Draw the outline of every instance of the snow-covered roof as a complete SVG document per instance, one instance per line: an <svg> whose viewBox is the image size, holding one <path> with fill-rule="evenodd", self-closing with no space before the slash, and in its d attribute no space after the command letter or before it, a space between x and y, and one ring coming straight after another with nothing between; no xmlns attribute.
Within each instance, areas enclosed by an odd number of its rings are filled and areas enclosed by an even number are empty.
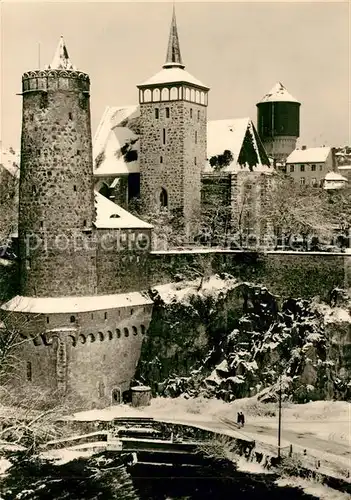
<svg viewBox="0 0 351 500"><path fill-rule="evenodd" d="M336 172L328 172L325 177L323 186L325 190L328 190L339 189L343 188L348 181L348 179L344 177L340 174Z"/></svg>
<svg viewBox="0 0 351 500"><path fill-rule="evenodd" d="M79 297L57 297L53 298L41 297L31 297L17 296L1 306L1 309L7 311L26 312L34 314L67 313L77 313L111 309L119 307L125 307L151 305L153 303L150 298L146 297L138 292L128 292L130 293L95 296Z"/></svg>
<svg viewBox="0 0 351 500"><path fill-rule="evenodd" d="M133 142L139 137L133 131L128 128L128 121L140 116L139 106L112 107L107 107L94 137L93 151L95 161L100 154L103 158L97 167L94 160L94 177L105 176L115 176L139 172L139 158L131 162L126 162L123 156L116 156L115 152L132 140ZM232 171L239 168L237 162L247 130L251 133L253 145L258 152L257 136L254 132L255 128L252 121L248 118L209 121L207 125L207 157L210 158L215 155L223 154L224 150L230 150L233 155L233 162L222 171ZM267 170L267 166L262 162L258 153L257 170L262 169ZM139 142L138 140L131 146L135 151L139 152ZM204 169L211 173L212 169L209 164Z"/></svg>
<svg viewBox="0 0 351 500"><path fill-rule="evenodd" d="M71 70L75 71L76 69L71 62L68 53L63 37L61 36L57 47L52 61L48 68L49 69L58 69Z"/></svg>
<svg viewBox="0 0 351 500"><path fill-rule="evenodd" d="M12 176L19 177L20 154L20 151L16 151L11 148L10 148L6 150L4 149L0 149L0 165L2 165Z"/></svg>
<svg viewBox="0 0 351 500"><path fill-rule="evenodd" d="M207 125L207 155L208 159L214 156L222 154L226 150L230 150L233 156L233 161L227 166L220 171L227 172L240 171L246 167L241 167L238 163L239 157L247 130L251 134L252 142L257 154L257 169L261 169L265 171L272 170L262 163L259 152L256 137L254 133L254 126L250 118L246 118L222 120L209 121ZM211 172L212 168L208 161L204 172Z"/></svg>
<svg viewBox="0 0 351 500"><path fill-rule="evenodd" d="M328 172L325 176L325 181L337 181L348 182L348 179L336 172Z"/></svg>
<svg viewBox="0 0 351 500"><path fill-rule="evenodd" d="M351 170L351 164L346 164L348 165L340 165L338 166L338 170Z"/></svg>
<svg viewBox="0 0 351 500"><path fill-rule="evenodd" d="M281 82L277 82L272 88L261 100L258 104L266 102L292 102L299 103L287 90Z"/></svg>
<svg viewBox="0 0 351 500"><path fill-rule="evenodd" d="M331 147L315 147L317 148L296 149L289 155L286 161L287 164L292 163L322 163L326 161L331 151Z"/></svg>
<svg viewBox="0 0 351 500"><path fill-rule="evenodd" d="M188 83L200 87L204 89L209 89L209 87L205 85L185 70L179 67L168 67L163 69L147 80L142 83L137 87L144 86L161 84L180 83Z"/></svg>
<svg viewBox="0 0 351 500"><path fill-rule="evenodd" d="M100 229L107 228L113 229L114 228L147 229L151 229L153 226L143 221L122 208L99 193L95 191L96 217L95 226Z"/></svg>
<svg viewBox="0 0 351 500"><path fill-rule="evenodd" d="M94 172L94 176L104 176L139 172L139 165L137 160L127 162L124 155L121 152L121 148L130 143L130 149L139 153L139 137L127 126L121 126L122 123L132 119L136 118L140 116L139 106L135 105L134 106L114 107L107 107L105 110L94 137L93 144Z"/></svg>

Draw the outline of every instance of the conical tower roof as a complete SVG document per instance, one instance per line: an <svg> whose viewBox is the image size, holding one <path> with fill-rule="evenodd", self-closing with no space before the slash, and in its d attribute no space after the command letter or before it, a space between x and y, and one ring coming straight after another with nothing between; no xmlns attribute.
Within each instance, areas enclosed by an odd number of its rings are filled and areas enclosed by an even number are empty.
<svg viewBox="0 0 351 500"><path fill-rule="evenodd" d="M49 69L77 70L76 69L71 62L68 53L63 37L61 36L52 61L48 68Z"/></svg>
<svg viewBox="0 0 351 500"><path fill-rule="evenodd" d="M173 5L173 10L167 52L166 61L163 67L163 69L153 76L139 85L137 87L151 86L163 84L180 83L188 83L209 91L209 88L185 70L185 66L182 61L176 21L175 9Z"/></svg>
<svg viewBox="0 0 351 500"><path fill-rule="evenodd" d="M174 67L183 68L185 67L182 62L178 34L176 19L175 8L173 5L172 19L171 24L169 38L166 61L163 68L170 68Z"/></svg>
<svg viewBox="0 0 351 500"><path fill-rule="evenodd" d="M301 104L287 91L287 90L281 82L277 82L273 87L262 99L258 104L266 102L293 102Z"/></svg>

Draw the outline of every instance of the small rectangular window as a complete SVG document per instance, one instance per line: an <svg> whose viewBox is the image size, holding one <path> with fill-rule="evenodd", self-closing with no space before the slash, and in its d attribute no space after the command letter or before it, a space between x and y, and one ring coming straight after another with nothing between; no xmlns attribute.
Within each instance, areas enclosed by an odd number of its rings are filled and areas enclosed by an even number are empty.
<svg viewBox="0 0 351 500"><path fill-rule="evenodd" d="M73 186L73 187L73 188L76 193L77 189L76 185Z"/></svg>
<svg viewBox="0 0 351 500"><path fill-rule="evenodd" d="M311 169L312 171L316 171L316 165L314 164L312 164Z"/></svg>
<svg viewBox="0 0 351 500"><path fill-rule="evenodd" d="M72 120L73 119L72 114L73 113L69 112L69 120Z"/></svg>
<svg viewBox="0 0 351 500"><path fill-rule="evenodd" d="M324 170L323 169L323 165L320 165L320 171Z"/></svg>
<svg viewBox="0 0 351 500"><path fill-rule="evenodd" d="M163 144L166 144L166 130L164 127L163 132Z"/></svg>
<svg viewBox="0 0 351 500"><path fill-rule="evenodd" d="M32 366L31 362L27 362L26 367L26 373L27 381L32 381Z"/></svg>
<svg viewBox="0 0 351 500"><path fill-rule="evenodd" d="M44 225L43 221L40 221L40 226L42 229Z"/></svg>
<svg viewBox="0 0 351 500"><path fill-rule="evenodd" d="M168 107L166 107L166 118L169 118L170 116L170 108Z"/></svg>
<svg viewBox="0 0 351 500"><path fill-rule="evenodd" d="M158 119L159 117L159 109L157 108L155 108L155 118Z"/></svg>
<svg viewBox="0 0 351 500"><path fill-rule="evenodd" d="M107 320L107 312L105 312L104 315L104 319Z"/></svg>
<svg viewBox="0 0 351 500"><path fill-rule="evenodd" d="M47 325L49 322L49 317L47 317L46 319Z"/></svg>
<svg viewBox="0 0 351 500"><path fill-rule="evenodd" d="M312 178L312 185L313 187L317 187L318 186L318 182L316 178Z"/></svg>
<svg viewBox="0 0 351 500"><path fill-rule="evenodd" d="M164 157L160 156L160 164L164 163L163 162L163 158Z"/></svg>
<svg viewBox="0 0 351 500"><path fill-rule="evenodd" d="M199 122L200 118L200 110L198 110L197 113L197 119Z"/></svg>
<svg viewBox="0 0 351 500"><path fill-rule="evenodd" d="M198 158L194 157L194 162L195 166L197 163L197 159Z"/></svg>
<svg viewBox="0 0 351 500"><path fill-rule="evenodd" d="M290 165L290 172L294 172L294 165Z"/></svg>
<svg viewBox="0 0 351 500"><path fill-rule="evenodd" d="M195 131L195 144L197 144L197 131Z"/></svg>
<svg viewBox="0 0 351 500"><path fill-rule="evenodd" d="M193 116L193 110L194 109L190 108L190 118L194 117Z"/></svg>
<svg viewBox="0 0 351 500"><path fill-rule="evenodd" d="M306 184L306 181L304 177L301 177L300 181L300 185L302 186Z"/></svg>
<svg viewBox="0 0 351 500"><path fill-rule="evenodd" d="M305 165L301 164L303 165L300 165L300 171L303 172L305 171Z"/></svg>

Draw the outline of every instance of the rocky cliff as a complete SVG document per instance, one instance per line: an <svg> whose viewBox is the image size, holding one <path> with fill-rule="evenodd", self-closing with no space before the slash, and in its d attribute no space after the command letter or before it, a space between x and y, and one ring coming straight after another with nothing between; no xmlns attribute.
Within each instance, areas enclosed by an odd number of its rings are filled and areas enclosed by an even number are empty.
<svg viewBox="0 0 351 500"><path fill-rule="evenodd" d="M200 394L210 397L216 397L227 401L260 393L263 400L275 399L280 379L286 397L298 402L321 399L350 399L351 347L351 303L341 290L334 290L327 304L314 299L308 300L275 296L262 286L237 281L229 275L216 275L204 282L183 282L160 286L151 290L150 294L155 303L153 317L143 349L137 372L136 379L152 386L155 392L167 396L177 396L184 393L194 396Z"/></svg>

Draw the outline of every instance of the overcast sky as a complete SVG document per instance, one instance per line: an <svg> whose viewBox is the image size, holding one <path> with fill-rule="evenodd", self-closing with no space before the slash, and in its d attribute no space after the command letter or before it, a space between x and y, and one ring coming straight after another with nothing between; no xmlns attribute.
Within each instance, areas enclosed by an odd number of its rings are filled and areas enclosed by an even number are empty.
<svg viewBox="0 0 351 500"><path fill-rule="evenodd" d="M239 118L249 116L256 122L256 103L279 80L301 103L301 145L339 145L350 144L349 116L350 59L348 3L265 3L212 3L176 3L176 10L182 57L188 71L210 87L208 115L209 119ZM106 105L128 105L136 103L138 95L136 85L159 71L165 59L172 8L172 3L8 3L1 3L1 138L5 146L20 147L21 97L16 95L21 89L21 76L24 71L38 68L38 43L40 42L41 67L50 63L60 36L64 36L72 63L91 76L92 129L94 133Z"/></svg>

